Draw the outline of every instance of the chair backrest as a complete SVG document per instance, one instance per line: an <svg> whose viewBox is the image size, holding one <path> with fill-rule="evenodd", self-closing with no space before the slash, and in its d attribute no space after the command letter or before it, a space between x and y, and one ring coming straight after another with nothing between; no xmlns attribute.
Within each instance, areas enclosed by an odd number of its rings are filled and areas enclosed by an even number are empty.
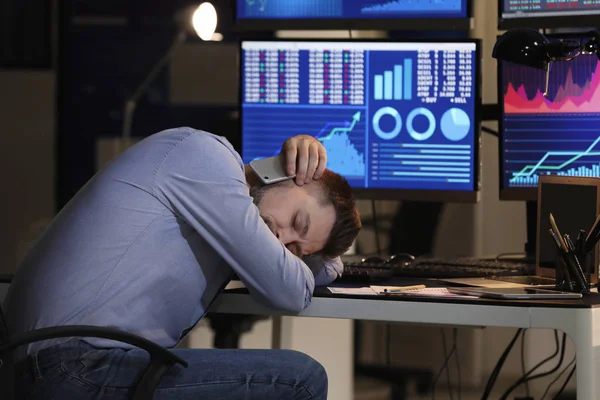
<svg viewBox="0 0 600 400"><path fill-rule="evenodd" d="M14 385L14 371L12 351L4 351L3 349L9 345L10 336L2 308L2 304L9 285L4 282L0 282L0 362L0 397L4 400L11 400L15 398Z"/></svg>

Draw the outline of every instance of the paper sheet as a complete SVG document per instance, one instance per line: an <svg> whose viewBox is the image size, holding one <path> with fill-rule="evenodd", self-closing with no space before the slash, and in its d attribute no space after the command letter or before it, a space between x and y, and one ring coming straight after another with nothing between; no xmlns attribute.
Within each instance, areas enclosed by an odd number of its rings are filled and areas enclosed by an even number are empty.
<svg viewBox="0 0 600 400"><path fill-rule="evenodd" d="M473 299L477 298L476 296L462 295L456 294L449 292L447 288L443 287L415 288L412 286L384 286L372 285L368 287L349 288L345 287L327 287L333 294L361 295L399 296L415 296L438 297L467 298ZM387 294L382 294L386 288L389 293Z"/></svg>
<svg viewBox="0 0 600 400"><path fill-rule="evenodd" d="M409 290L410 291L420 289L425 289L425 285L421 285L399 286L387 286L371 285L371 287L374 291L378 293L387 292L405 291Z"/></svg>
<svg viewBox="0 0 600 400"><path fill-rule="evenodd" d="M406 290L400 292L387 294L393 296L397 295L408 296L416 296L439 297L465 298L473 299L478 298L476 296L462 295L451 293L447 288L443 287L429 287L429 288Z"/></svg>
<svg viewBox="0 0 600 400"><path fill-rule="evenodd" d="M337 294L363 295L376 295L379 294L370 287L348 288L342 287L328 287L328 288L332 293Z"/></svg>

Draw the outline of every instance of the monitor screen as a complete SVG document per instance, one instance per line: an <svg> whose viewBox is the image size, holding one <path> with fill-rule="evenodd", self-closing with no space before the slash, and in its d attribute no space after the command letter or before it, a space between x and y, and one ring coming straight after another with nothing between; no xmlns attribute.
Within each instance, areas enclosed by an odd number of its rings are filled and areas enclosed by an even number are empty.
<svg viewBox="0 0 600 400"><path fill-rule="evenodd" d="M318 138L328 151L328 168L345 176L358 195L380 198L452 201L476 201L478 185L479 125L476 112L479 101L479 42L471 39L459 42L310 41L243 41L241 47L241 109L242 155L245 162L278 154L285 139L293 135L308 134Z"/></svg>
<svg viewBox="0 0 600 400"><path fill-rule="evenodd" d="M578 27L589 27L597 25L598 17L600 17L600 0L499 0L499 29L508 29L518 27L541 28Z"/></svg>
<svg viewBox="0 0 600 400"><path fill-rule="evenodd" d="M236 0L236 24L245 27L256 27L260 29L279 29L283 28L292 29L338 29L361 28L382 29L382 22L386 25L385 28L394 29L447 29L454 27L464 29L469 29L470 0L308 0Z"/></svg>
<svg viewBox="0 0 600 400"><path fill-rule="evenodd" d="M596 177L600 176L600 74L600 63L596 55L582 54L570 62L556 62L551 64L548 91L544 97L546 79L544 70L520 66L506 62L499 63L499 88L500 102L503 108L500 127L500 165L501 199L536 200L539 175L545 174ZM550 36L549 40L557 40L558 36Z"/></svg>

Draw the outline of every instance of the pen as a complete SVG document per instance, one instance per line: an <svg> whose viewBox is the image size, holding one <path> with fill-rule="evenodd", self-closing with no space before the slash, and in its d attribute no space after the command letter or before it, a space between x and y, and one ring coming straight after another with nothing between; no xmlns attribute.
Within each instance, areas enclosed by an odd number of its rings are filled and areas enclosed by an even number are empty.
<svg viewBox="0 0 600 400"><path fill-rule="evenodd" d="M582 293L589 294L589 286L586 278L584 274L577 256L572 253L564 255L566 261L570 263L570 267L573 271L575 275L576 280L579 286L579 290Z"/></svg>
<svg viewBox="0 0 600 400"><path fill-rule="evenodd" d="M556 243L559 250L563 250L562 246L558 237L552 228L548 230L550 231L549 232L552 237Z"/></svg>
<svg viewBox="0 0 600 400"><path fill-rule="evenodd" d="M568 249L566 244L563 239L561 234L558 228L554 217L552 213L550 213L550 221L552 228L556 235L563 251L568 252Z"/></svg>
<svg viewBox="0 0 600 400"><path fill-rule="evenodd" d="M589 288L588 283L582 268L579 260L575 252L575 248L568 234L564 234L564 239L570 252L570 253L564 255L566 261L570 263L571 270L575 273L575 277L578 284L582 293L589 293Z"/></svg>
<svg viewBox="0 0 600 400"><path fill-rule="evenodd" d="M571 237L567 234L565 234L564 237L565 243L567 244L567 248L568 248L570 252L574 253L576 252L575 247L575 246L570 238Z"/></svg>
<svg viewBox="0 0 600 400"><path fill-rule="evenodd" d="M384 293L401 293L406 291L422 289L424 289L427 287L424 285L413 285L411 286L402 286L404 287L394 289L390 289L384 288Z"/></svg>
<svg viewBox="0 0 600 400"><path fill-rule="evenodd" d="M581 255L584 251L584 247L585 241L586 231L584 230L580 230L578 234L577 240L576 243L576 250L577 254Z"/></svg>

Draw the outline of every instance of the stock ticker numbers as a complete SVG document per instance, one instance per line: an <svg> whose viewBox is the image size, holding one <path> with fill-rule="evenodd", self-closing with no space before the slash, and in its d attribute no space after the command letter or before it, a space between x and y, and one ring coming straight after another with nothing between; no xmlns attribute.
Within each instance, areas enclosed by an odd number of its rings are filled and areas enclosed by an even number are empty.
<svg viewBox="0 0 600 400"><path fill-rule="evenodd" d="M246 50L245 59L246 65L244 73L245 87L245 102L251 103L288 104L294 104L299 103L300 88L299 65L299 51L287 49L285 50L273 49L257 50Z"/></svg>
<svg viewBox="0 0 600 400"><path fill-rule="evenodd" d="M504 0L504 12L533 12L556 11L582 10L595 9L600 8L600 0Z"/></svg>
<svg viewBox="0 0 600 400"><path fill-rule="evenodd" d="M448 98L451 103L462 104L466 104L468 99L473 96L472 89L473 72L472 67L471 51L457 50L446 50L442 51L419 51L417 58L417 95L423 103L435 103L441 98Z"/></svg>
<svg viewBox="0 0 600 400"><path fill-rule="evenodd" d="M309 50L309 104L356 105L363 105L365 100L365 84L364 80L365 60L364 51L360 50Z"/></svg>

